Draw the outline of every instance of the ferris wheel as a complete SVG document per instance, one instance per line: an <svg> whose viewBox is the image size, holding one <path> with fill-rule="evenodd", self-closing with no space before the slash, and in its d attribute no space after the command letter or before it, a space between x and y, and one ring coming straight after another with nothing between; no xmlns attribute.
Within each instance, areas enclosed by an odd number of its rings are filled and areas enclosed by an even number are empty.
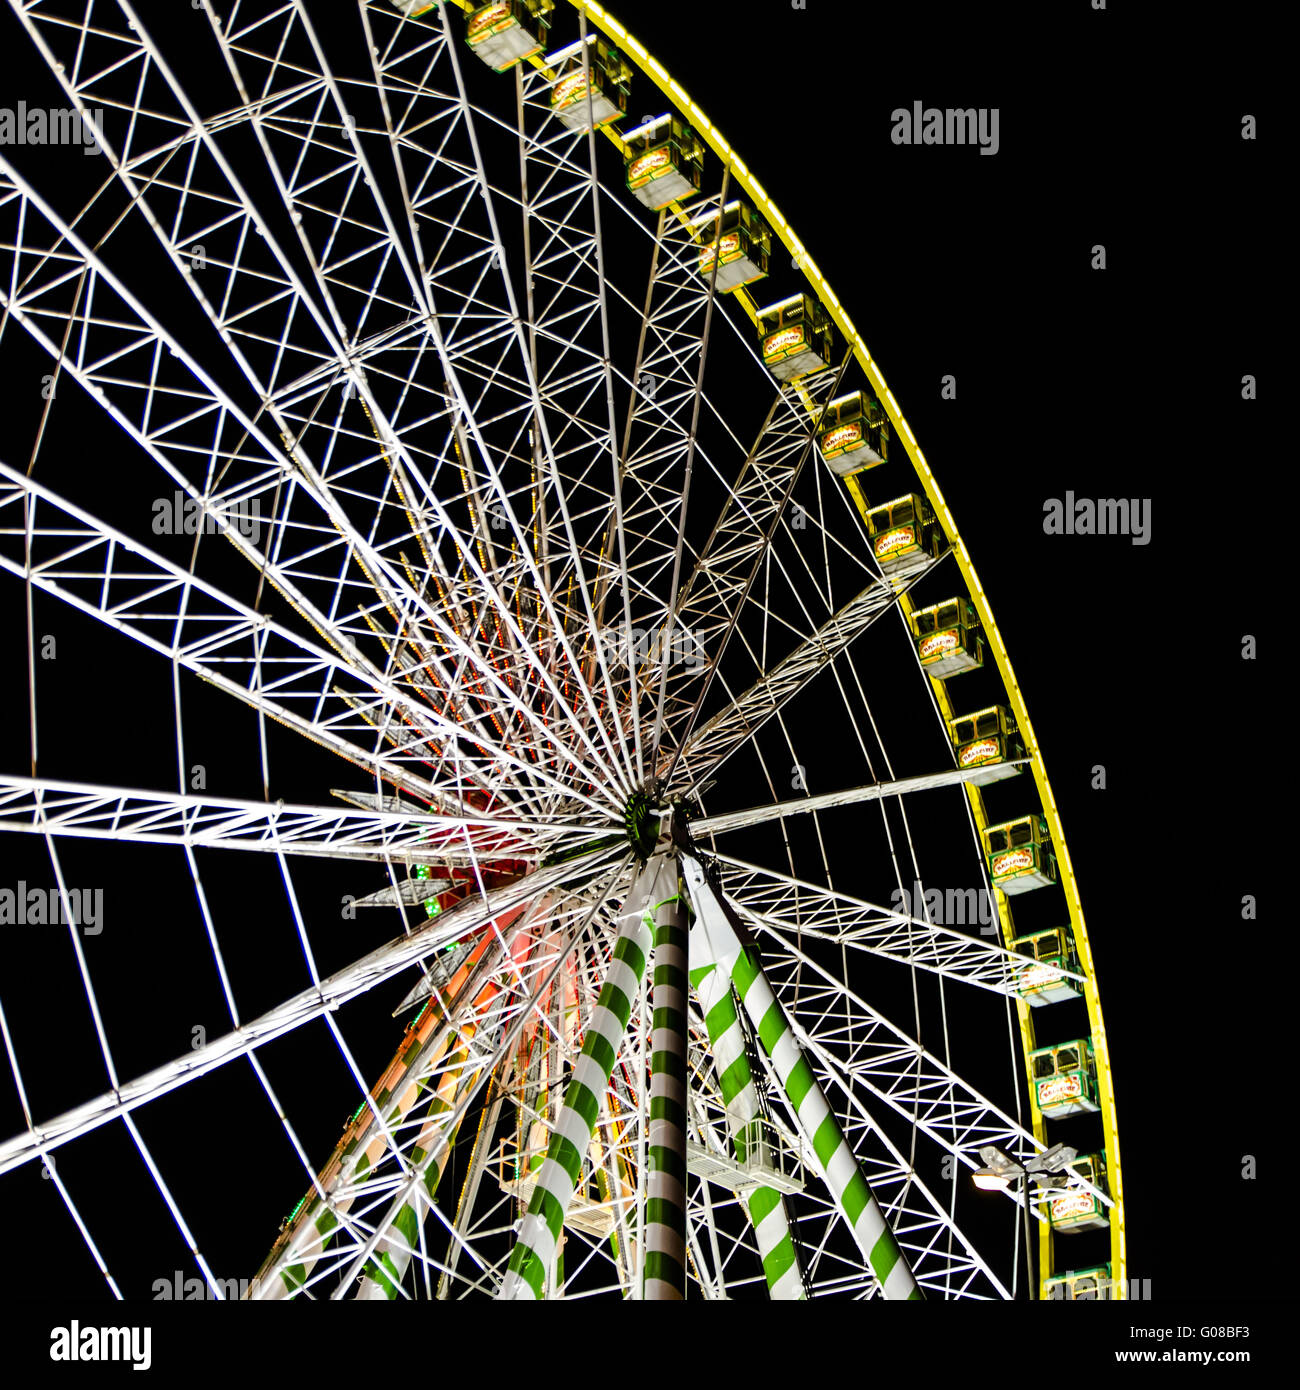
<svg viewBox="0 0 1300 1390"><path fill-rule="evenodd" d="M261 1101L238 1119L240 1152L290 1154L302 1176L251 1262L250 1299L632 1297L1123 1298L1123 1204L1110 1063L1081 902L1041 754L990 607L924 454L842 303L743 161L665 68L594 3L206 0L192 22L159 24L123 0L9 0L15 23L99 152L71 179L0 153L0 350L44 365L39 429L0 461L0 564L26 601L32 774L0 777L0 830L44 838L77 963L67 986L94 1016L104 1064L75 1106L45 1114L27 1101L44 1042L0 1017L23 1128L0 1141L0 1183L43 1163L66 1213L62 1238L126 1294L96 1236L95 1195L59 1175L59 1157L106 1126L123 1125L207 1284L221 1297L204 1234L248 1207L265 1165L236 1162L198 1210L185 1207L134 1122L233 1067L255 1075ZM76 837L114 841L184 865L228 1018L220 1033L139 1074L119 1074L58 850ZM42 777L38 601L108 628L128 679L172 681L175 785L107 785ZM279 900L260 903L255 931L297 941L308 983L269 1006L248 1006L225 953L254 923L213 909L216 877L269 858L283 871ZM332 1151L313 1152L296 1128L327 1067L301 1064L302 1093L273 1084L262 1059L307 1034L344 1066L329 1103L351 1113ZM305 893L314 872L345 872L381 943L327 972ZM229 760L258 768L260 801L189 777L195 690L255 717L229 726ZM48 443L71 409L102 421L122 483L155 504L111 506ZM376 1080L353 1060L360 1006L393 1058ZM333 779L335 805L295 789L307 762Z"/></svg>

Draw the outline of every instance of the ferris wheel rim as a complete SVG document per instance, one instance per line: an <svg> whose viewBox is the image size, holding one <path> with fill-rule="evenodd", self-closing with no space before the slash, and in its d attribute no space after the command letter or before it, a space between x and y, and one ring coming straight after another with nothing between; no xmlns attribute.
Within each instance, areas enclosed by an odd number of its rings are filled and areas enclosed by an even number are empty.
<svg viewBox="0 0 1300 1390"><path fill-rule="evenodd" d="M909 442L908 449L909 456L926 486L927 492L941 514L948 518L947 510L929 473L928 466L924 464L924 457L916 447L909 428L898 411L891 394L887 391L864 347L832 293L824 283L811 260L805 257L803 267L811 282L814 277L818 295L833 313L839 313L843 319L841 327L849 341L854 344L854 352L859 364L873 381L877 381L881 388L880 395L902 437ZM641 68L670 99L679 111L692 114L693 119L701 119L701 128L707 140L714 129L696 115L698 109L665 72L662 80L654 69L660 67L646 54L646 63ZM613 19L597 6L582 3L578 0L571 0L573 7L592 19L608 36L623 43L636 60L639 46ZM751 187L747 186L745 190L772 210L772 225L789 250L801 255L801 251L796 252L797 243L783 218L754 182L750 179ZM1050 796L1050 788L1047 784L1036 742L1029 730L1027 715L1024 715L1024 726L1034 751L1033 759L1035 779L1044 791L1044 810L1051 818L1056 816L1055 805ZM968 586L974 585L973 595L976 599L977 606L982 604L981 616L987 615L987 629L995 639L995 654L1005 658L1000 636L996 636L996 627L992 621L992 616L968 560L963 572L964 578L969 571ZM1074 922L1074 904L1078 897L1063 838L1060 842L1063 861L1063 869L1068 881L1067 894L1071 902L1071 918ZM1019 689L1010 676L1010 668L1008 660L1005 669L1007 674L1004 678L1012 699L1019 702L1018 713L1023 713L1023 702L1019 694ZM953 526L950 533L957 554L958 564L962 564L964 545ZM737 160L727 158L728 168L736 168L736 177L742 181L749 177ZM1080 907L1078 919L1080 928L1079 935L1081 949L1087 953L1086 935L1082 931L1082 913ZM1117 1202L1119 1197L1118 1152L1116 1148L1115 1153L1115 1172L1114 1183ZM1104 1033L1098 1027L1093 1030L1100 1045L1104 1049ZM723 143L718 135L715 150L721 156ZM1059 829L1059 818L1053 824ZM1090 959L1088 973L1091 980ZM1003 663L999 660L1000 670Z"/></svg>
<svg viewBox="0 0 1300 1390"><path fill-rule="evenodd" d="M566 0L574 10L591 19L606 36L622 44L642 72L678 112L689 117L720 161L762 212L848 343L859 366L873 383L930 502L942 521L965 585L991 641L994 658L1031 756L1031 768L1043 811L1051 827L1053 847L1059 847L1059 862L1071 925L1087 980L1086 993L1104 1120L1109 1179L1115 1206L1111 1224L1113 1276L1122 1299L1127 1283L1122 1175L1108 1045L1082 903L1060 816L1028 710L990 604L950 510L912 430L844 306L774 201L685 89L625 26L594 0ZM954 714L941 681L935 681L935 693L946 718ZM972 810L978 830L987 829L987 818L972 797ZM1034 1131L1041 1141L1046 1135L1034 1100ZM1027 1064L1030 1045L1022 1024L1023 1053Z"/></svg>

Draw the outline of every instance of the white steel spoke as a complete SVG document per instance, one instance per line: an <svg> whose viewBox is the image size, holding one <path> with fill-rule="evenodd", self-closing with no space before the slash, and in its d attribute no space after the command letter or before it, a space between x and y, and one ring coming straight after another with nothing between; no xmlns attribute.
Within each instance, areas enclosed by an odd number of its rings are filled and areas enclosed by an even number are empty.
<svg viewBox="0 0 1300 1390"><path fill-rule="evenodd" d="M790 939L822 940L1004 994L1015 994L1014 972L1024 969L1033 959L979 938L720 854L717 858L728 895L745 918L781 940L782 951L790 949ZM1078 973L1062 969L1062 978L1081 979Z"/></svg>
<svg viewBox="0 0 1300 1390"><path fill-rule="evenodd" d="M338 657L245 606L0 464L0 520L13 519L0 533L26 555L0 553L0 566L187 668L219 688L400 786L427 796L434 803L457 800L415 772L410 763L423 758L407 750L405 767L357 744L350 736L374 726L373 710L393 710L408 721L384 732L402 750L457 737L459 725L433 712L425 702L387 682L340 633ZM509 750L484 739L490 769L534 770ZM52 509L57 518L49 527L35 525L36 509L21 505L31 498ZM485 788L495 780L490 771L460 762ZM342 705L344 711L325 717L323 705ZM555 791L566 792L564 785L540 773ZM35 542L48 540L52 545L33 555ZM599 809L592 797L579 797L594 810Z"/></svg>
<svg viewBox="0 0 1300 1390"><path fill-rule="evenodd" d="M373 988L450 941L487 925L503 912L568 879L595 873L618 856L615 850L592 855L585 863L538 870L514 884L485 893L483 903L470 898L460 911L448 912L410 935L397 938L331 976L243 1025L239 1029L63 1114L35 1125L31 1134L0 1144L0 1174L106 1123L329 1012Z"/></svg>
<svg viewBox="0 0 1300 1390"><path fill-rule="evenodd" d="M664 68L600 6L579 0L422 4L404 0L199 0L193 11L122 0L7 0L5 37L66 106L50 118L96 128L94 161L9 141L0 153L0 348L43 392L39 404L15 392L0 479L0 584L12 590L13 691L29 700L0 776L0 825L26 878L0 889L0 924L64 922L49 966L35 932L19 941L74 1009L91 1065L74 1064L31 1003L0 983L0 1031L17 1098L15 1133L0 1136L0 1194L45 1164L67 1246L121 1298L139 1293L107 1195L126 1189L108 1163L90 1187L75 1160L114 1140L216 1297L224 1290L206 1256L286 1161L301 1194L279 1229L242 1244L252 1298L447 1302L525 1292L543 1297L895 1296L908 1266L926 1297L993 1299L1023 1294L1020 1207L968 1191L986 1145L1023 1164L1047 1150L1035 1025L1087 1009L1107 1179L1072 1169L1062 1183L1111 1219L1111 1262L1122 1273L1124 1244L1109 1063L1078 896L1042 763L983 590L916 440L845 311L744 162ZM184 899L183 915L131 911L132 979L166 978L215 999L223 1033L138 1050L123 1019L154 1026L148 986L132 999L74 919L73 857L109 884L129 873L131 901ZM1007 814L1045 812L1058 845L1035 845L1045 892L1015 921L985 840L987 763L960 770L958 720L979 701L1002 707ZM685 991L669 912L648 951L624 900L650 858L743 964ZM228 1084L245 1087L230 1126L244 1156L193 1198L161 1137ZM881 551L872 500L924 493L934 517L910 560ZM847 476L820 427L861 389L872 469ZM840 1178L855 1163L905 1260L871 1258ZM957 596L967 645L930 667L915 612ZM1032 1202L1040 1279L1063 1269L1044 1190ZM768 326L795 288L803 356L783 364ZM760 976L782 1007L750 1018L741 993ZM45 665L56 639L73 645L78 680ZM67 759L108 736L99 778ZM830 1161L807 1097L836 1120ZM573 1181L552 1241L557 1172ZM356 944L337 949L338 898L353 929ZM638 166L650 130L671 138ZM332 1151L318 1139L347 1104Z"/></svg>
<svg viewBox="0 0 1300 1390"><path fill-rule="evenodd" d="M963 770L956 769L807 797L801 800L781 802L771 806L758 806L740 811L699 817L693 826L699 833L714 834L760 824L773 820L891 797L899 797L927 790L963 784L979 777L983 769L972 768ZM1027 763L1029 759L1011 759L1007 765L1016 766Z"/></svg>
<svg viewBox="0 0 1300 1390"><path fill-rule="evenodd" d="M530 823L506 818L432 815L392 799L395 809L369 811L220 799L201 795L98 787L68 782L0 777L0 828L83 838L118 839L145 844L174 844L374 862L419 863L430 861L469 863L470 851L487 861L504 857L541 856L559 844L575 850L596 837L581 824L549 820Z"/></svg>

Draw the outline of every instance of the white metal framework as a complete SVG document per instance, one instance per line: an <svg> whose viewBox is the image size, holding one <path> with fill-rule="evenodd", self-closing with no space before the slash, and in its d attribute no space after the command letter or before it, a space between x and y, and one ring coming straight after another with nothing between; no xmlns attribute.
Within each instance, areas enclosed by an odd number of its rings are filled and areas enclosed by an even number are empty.
<svg viewBox="0 0 1300 1390"><path fill-rule="evenodd" d="M818 458L813 429L825 403L852 384L852 358L785 386L762 365L749 306L700 273L698 219L736 194L724 167L687 199L650 214L627 195L616 140L552 109L553 70L543 58L493 74L468 50L458 9L362 2L323 14L300 0L214 0L165 24L122 0L9 0L15 23L67 103L98 126L103 154L36 165L0 150L0 347L42 364L47 384L33 434L0 447L0 566L24 606L30 724L0 780L0 830L43 837L65 904L64 842L106 839L185 863L230 1018L224 1033L137 1076L118 1075L85 951L75 964L103 1053L71 1106L50 1114L27 1104L38 1039L0 1020L26 1127L0 1144L0 1175L39 1160L57 1176L62 1147L121 1120L217 1296L203 1241L213 1222L248 1207L262 1164L231 1168L200 1211L182 1209L131 1118L230 1064L253 1070L266 1103L240 1121L241 1151L292 1151L306 1191L253 1280L250 1297L450 1298L495 1294L588 1031L638 859L637 822L673 803L762 959L766 977L925 1296L1005 1297L1024 1284L1012 1203L993 1238L967 1179L987 1144L1023 1159L1039 1151L1013 1038L1020 957L974 923L936 923L915 886L960 882L992 895L963 782L901 610L909 589L879 572L851 497ZM788 1210L801 1292L878 1296L881 1284L850 1239L815 1152L754 1029L740 1022L771 1146L739 1161L704 1013L693 995L687 1020L686 1272L692 1296L729 1297L765 1286L760 1243L742 1200L765 1176ZM638 994L597 1113L547 1294L640 1293L645 1249L651 1017L649 984ZM174 790L39 775L50 729L36 617L67 610L112 632L121 684L159 682L173 693L174 729L122 733L174 746ZM204 879L260 855L281 865L281 894L260 904L260 930L298 938L311 984L247 1012L223 953L246 924L212 911ZM343 1058L350 1123L328 1163L295 1132L325 1067L302 1069L303 1099L272 1084L258 1056L312 1025L323 1048ZM322 975L307 870L345 866L360 906L395 914L387 942ZM207 688L253 717L230 728L229 763L261 779L263 800L190 783L194 691ZM57 1180L69 1227L118 1290L111 1256L96 1243L96 1194ZM395 1060L374 1086L353 1059L358 1019L337 1011L370 1000L364 1028L391 1027ZM68 454L59 419L102 420L110 483ZM294 788L299 767L325 765L341 805L314 804ZM592 35L584 10L557 7L552 49ZM981 1024L950 1033L949 1008Z"/></svg>

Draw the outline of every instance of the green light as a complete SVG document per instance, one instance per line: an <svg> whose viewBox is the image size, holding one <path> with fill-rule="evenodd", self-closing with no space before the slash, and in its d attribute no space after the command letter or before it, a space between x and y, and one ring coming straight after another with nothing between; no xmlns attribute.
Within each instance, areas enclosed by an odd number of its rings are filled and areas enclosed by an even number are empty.
<svg viewBox="0 0 1300 1390"><path fill-rule="evenodd" d="M435 897L425 901L424 905L427 917L431 919L435 918L440 915L442 910Z"/></svg>

